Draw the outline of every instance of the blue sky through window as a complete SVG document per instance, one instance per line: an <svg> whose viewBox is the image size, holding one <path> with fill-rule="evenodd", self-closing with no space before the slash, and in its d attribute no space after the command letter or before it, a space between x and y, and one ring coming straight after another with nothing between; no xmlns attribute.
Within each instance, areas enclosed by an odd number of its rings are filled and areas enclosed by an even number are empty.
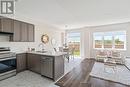
<svg viewBox="0 0 130 87"><path fill-rule="evenodd" d="M112 44L113 44L114 47L114 44L117 50L118 48L121 49L126 49L126 31L114 31L112 32L97 32L93 33L93 38L95 42L94 45L95 47L95 43L96 44L100 42L98 41L103 42L102 45L103 46L105 47L106 45L103 44L109 44L107 43ZM119 45L120 43L120 46L117 46L117 43ZM97 47L98 49L98 46Z"/></svg>
<svg viewBox="0 0 130 87"><path fill-rule="evenodd" d="M67 34L68 36L68 42L80 42L80 33L69 33Z"/></svg>
<svg viewBox="0 0 130 87"><path fill-rule="evenodd" d="M111 40L113 35L115 39L119 39L120 41L124 41L126 38L126 31L116 31L114 32L97 32L93 34L94 36L94 40L101 40L104 35L106 41L107 40Z"/></svg>

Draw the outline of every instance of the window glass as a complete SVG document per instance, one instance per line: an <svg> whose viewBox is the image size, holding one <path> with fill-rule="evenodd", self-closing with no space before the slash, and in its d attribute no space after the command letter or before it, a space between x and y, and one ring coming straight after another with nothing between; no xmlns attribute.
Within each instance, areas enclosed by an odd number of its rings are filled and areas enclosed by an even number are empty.
<svg viewBox="0 0 130 87"><path fill-rule="evenodd" d="M112 42L112 36L104 36L104 48L112 48L113 42L112 44L113 40Z"/></svg>
<svg viewBox="0 0 130 87"><path fill-rule="evenodd" d="M106 48L111 49L126 49L126 31L114 31L112 32L96 32L93 34L94 38L93 37L94 43L93 41L94 47L95 48L99 48L108 49Z"/></svg>
<svg viewBox="0 0 130 87"><path fill-rule="evenodd" d="M67 37L68 35L67 39L68 43L67 42L68 46L68 47L70 51L70 53L72 53L76 56L80 56L80 33L72 32L74 33L67 33ZM73 51L75 52L72 52Z"/></svg>
<svg viewBox="0 0 130 87"><path fill-rule="evenodd" d="M115 48L118 49L124 49L125 47L125 38L126 40L125 35L117 35L114 37L115 41Z"/></svg>
<svg viewBox="0 0 130 87"><path fill-rule="evenodd" d="M97 48L102 48L102 36L95 35L94 38L94 43L95 41L94 47Z"/></svg>

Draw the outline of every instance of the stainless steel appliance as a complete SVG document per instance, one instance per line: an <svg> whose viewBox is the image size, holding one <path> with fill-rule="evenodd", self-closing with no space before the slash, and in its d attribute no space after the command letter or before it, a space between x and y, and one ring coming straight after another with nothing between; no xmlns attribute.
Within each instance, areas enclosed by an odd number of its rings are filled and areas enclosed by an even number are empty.
<svg viewBox="0 0 130 87"><path fill-rule="evenodd" d="M2 80L12 76L16 75L16 54L12 52L10 52L10 48L6 47L0 47L0 80Z"/></svg>
<svg viewBox="0 0 130 87"><path fill-rule="evenodd" d="M51 57L43 57L41 60L41 75L51 78L53 78L53 70L54 72L53 68L54 64L53 66L53 58Z"/></svg>

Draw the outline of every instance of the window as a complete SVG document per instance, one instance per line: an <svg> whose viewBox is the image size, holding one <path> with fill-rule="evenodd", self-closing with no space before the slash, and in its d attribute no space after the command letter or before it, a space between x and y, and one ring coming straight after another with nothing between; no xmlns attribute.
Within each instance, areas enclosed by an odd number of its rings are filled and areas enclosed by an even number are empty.
<svg viewBox="0 0 130 87"><path fill-rule="evenodd" d="M112 48L113 46L113 37L112 32L105 32L104 35L104 48Z"/></svg>
<svg viewBox="0 0 130 87"><path fill-rule="evenodd" d="M124 49L125 51L126 47L126 31L117 31L113 32L97 32L93 34L94 38L94 48L99 49L99 48L106 49Z"/></svg>
<svg viewBox="0 0 130 87"><path fill-rule="evenodd" d="M112 41L112 36L104 36L104 48L112 48L113 44Z"/></svg>
<svg viewBox="0 0 130 87"><path fill-rule="evenodd" d="M126 45L126 32L117 32L115 36L114 37L115 48L118 49L124 49Z"/></svg>
<svg viewBox="0 0 130 87"><path fill-rule="evenodd" d="M68 44L67 42L69 48L72 49L74 49L74 55L76 56L80 56L80 33L74 32L72 33L67 33L67 40Z"/></svg>
<svg viewBox="0 0 130 87"><path fill-rule="evenodd" d="M102 45L103 43L102 38L103 40L102 34L103 33L94 33L94 48L103 48Z"/></svg>
<svg viewBox="0 0 130 87"><path fill-rule="evenodd" d="M94 38L95 44L95 48L102 48L102 36L97 36Z"/></svg>

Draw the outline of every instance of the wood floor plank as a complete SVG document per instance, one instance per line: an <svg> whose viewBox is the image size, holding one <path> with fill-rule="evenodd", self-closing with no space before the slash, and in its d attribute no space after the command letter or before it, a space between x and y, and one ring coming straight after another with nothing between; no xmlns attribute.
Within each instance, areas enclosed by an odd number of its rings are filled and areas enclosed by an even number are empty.
<svg viewBox="0 0 130 87"><path fill-rule="evenodd" d="M128 86L117 83L110 81L108 81L96 78L90 77L89 75L95 62L95 60L91 59L85 59L79 64L81 65L79 65L74 68L68 73L64 76L58 81L55 83L57 85L61 87L130 87L130 86Z"/></svg>

